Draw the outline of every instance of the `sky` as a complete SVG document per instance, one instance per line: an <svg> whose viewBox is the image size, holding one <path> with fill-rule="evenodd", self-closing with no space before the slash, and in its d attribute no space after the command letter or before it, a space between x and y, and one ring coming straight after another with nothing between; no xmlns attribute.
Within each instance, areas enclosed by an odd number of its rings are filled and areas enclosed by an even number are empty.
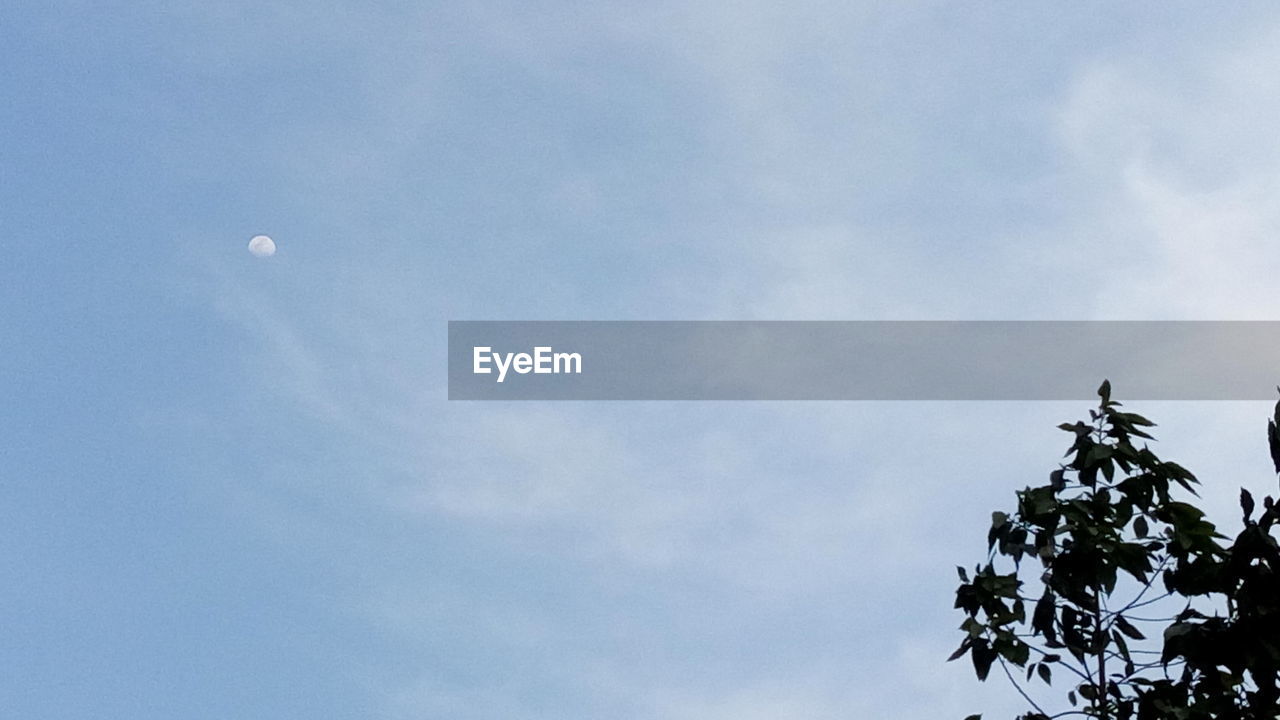
<svg viewBox="0 0 1280 720"><path fill-rule="evenodd" d="M1012 506L1014 490L1043 481L1069 443L1054 425L1086 415L1087 403L452 403L445 400L447 320L1277 319L1280 237L1280 11L1271 3L794 3L216 2L12 2L0 6L0 398L0 715L27 718L697 719L1010 717L1023 707L1010 687L943 660L958 642L954 565L980 562L991 510ZM1238 487L1275 493L1262 433L1269 403L1130 403L1158 423L1159 452L1200 474L1210 515L1229 526ZM279 252L258 258L246 246L259 233L273 237Z"/></svg>

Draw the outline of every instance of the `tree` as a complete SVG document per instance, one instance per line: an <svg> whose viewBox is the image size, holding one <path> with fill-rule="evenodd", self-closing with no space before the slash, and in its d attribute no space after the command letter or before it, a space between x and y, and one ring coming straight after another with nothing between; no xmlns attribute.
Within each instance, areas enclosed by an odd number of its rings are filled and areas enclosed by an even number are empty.
<svg viewBox="0 0 1280 720"><path fill-rule="evenodd" d="M1045 484L1020 490L1014 512L994 512L988 535L988 558L970 574L960 567L955 606L965 614L962 644L948 660L969 656L980 681L997 665L1031 707L1019 720L1039 720L1074 716L1114 720L1276 720L1280 715L1277 672L1280 667L1280 549L1270 531L1280 518L1280 506L1268 495L1256 520L1254 498L1241 489L1242 529L1230 543L1188 498L1196 496L1197 477L1180 465L1159 459L1143 442L1154 424L1140 415L1122 411L1105 381L1089 420L1059 425L1074 438L1063 462ZM1066 680L1066 708L1053 713L1032 699L1031 684ZM1280 473L1280 443L1276 442L1280 405L1268 433L1274 461Z"/></svg>

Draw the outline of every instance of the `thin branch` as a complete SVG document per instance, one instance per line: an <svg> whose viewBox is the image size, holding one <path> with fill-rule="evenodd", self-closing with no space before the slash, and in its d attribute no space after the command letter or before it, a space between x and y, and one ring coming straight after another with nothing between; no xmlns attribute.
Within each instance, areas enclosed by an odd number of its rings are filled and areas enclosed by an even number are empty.
<svg viewBox="0 0 1280 720"><path fill-rule="evenodd" d="M1003 658L998 658L1002 669L1019 694L1041 715L1047 715L1043 709L1026 693L1015 679L1009 670L1006 663Z"/></svg>
<svg viewBox="0 0 1280 720"><path fill-rule="evenodd" d="M1125 616L1126 619L1130 621L1141 622L1153 622L1166 623L1174 621L1176 616L1163 617L1159 618L1129 616Z"/></svg>
<svg viewBox="0 0 1280 720"><path fill-rule="evenodd" d="M1171 597L1174 593L1166 592L1161 595L1142 602L1133 602L1118 610L1111 613L1111 616L1119 615L1129 610L1147 606L1165 599Z"/></svg>
<svg viewBox="0 0 1280 720"><path fill-rule="evenodd" d="M1067 662L1064 656L1060 655L1057 664L1076 674L1084 680L1090 681L1091 679L1085 671ZM1029 648L1046 656L1054 654L1033 645L1028 644Z"/></svg>
<svg viewBox="0 0 1280 720"><path fill-rule="evenodd" d="M1167 592L1163 595L1145 602L1140 602L1145 593L1150 590L1156 578L1160 576L1161 572L1165 567L1170 559L1166 554L1161 560L1158 566L1152 570L1150 579L1144 584L1142 588L1130 602L1120 609L1110 614L1112 616L1121 615L1129 610L1155 602L1170 596L1172 594Z"/></svg>

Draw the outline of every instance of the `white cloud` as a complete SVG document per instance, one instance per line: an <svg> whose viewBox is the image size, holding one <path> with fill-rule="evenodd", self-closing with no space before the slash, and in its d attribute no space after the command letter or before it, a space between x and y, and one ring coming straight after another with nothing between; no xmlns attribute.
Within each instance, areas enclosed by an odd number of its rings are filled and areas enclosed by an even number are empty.
<svg viewBox="0 0 1280 720"><path fill-rule="evenodd" d="M1280 231L1280 154L1272 141L1274 119L1280 111L1280 82L1267 70L1280 60L1275 30L1256 33L1230 48L1199 48L1160 66L1130 56L1098 62L1079 72L1061 109L1059 132L1074 168L1073 191L1080 200L1081 218L1069 231L1078 235L1083 256L1079 264L1101 279L1094 312L1109 318L1226 319L1274 319L1280 294L1275 278L1280 266L1280 247L1273 241Z"/></svg>

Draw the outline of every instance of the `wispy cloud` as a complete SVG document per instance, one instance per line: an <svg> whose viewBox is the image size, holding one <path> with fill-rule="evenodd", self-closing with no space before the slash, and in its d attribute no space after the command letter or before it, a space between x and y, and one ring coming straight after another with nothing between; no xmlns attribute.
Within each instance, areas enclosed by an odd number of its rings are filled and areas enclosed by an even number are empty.
<svg viewBox="0 0 1280 720"><path fill-rule="evenodd" d="M987 512L1051 467L1061 447L1052 427L1076 409L1044 405L512 405L443 403L443 318L453 316L600 315L579 286L608 287L606 311L721 318L1029 317L1269 317L1277 158L1262 134L1273 106L1269 35L1237 47L1198 47L1173 66L1122 56L1097 57L1013 112L1040 107L1035 146L1049 167L957 175L973 147L948 155L947 132L972 137L939 119L970 101L945 85L957 72L923 64L894 68L873 51L895 24L868 11L842 10L826 25L761 6L636 11L635 24L584 8L569 33L562 17L499 10L468 35L537 97L572 103L592 118L636 132L613 147L574 139L599 129L466 115L505 107L501 83L471 97L457 84L436 85L428 51L398 44L409 67L369 82L377 136L353 140L337 125L306 141L333 199L368 145L381 186L432 187L413 168L448 144L433 132L483 120L508 133L496 156L537 166L533 205L574 210L566 232L596 233L602 265L573 265L547 227L503 226L504 242L468 247L419 206L378 221L381 228L430 228L439 234L396 240L348 276L324 268L351 260L341 239L314 243L310 260L273 290L223 285L222 309L258 339L256 359L272 369L303 422L342 427L373 479L336 489L317 479L317 495L354 498L365 525L385 529L355 555L371 559L413 542L453 548L455 564L433 556L430 576L405 575L417 560L406 556L345 600L374 627L409 639L405 667L377 684L391 716L558 717L608 708L622 717L924 717L1012 702L970 682L962 667L937 671L949 648L951 566L972 556ZM1213 451L1247 456L1250 405L1222 411ZM650 124L618 120L583 88L635 109L646 97L663 100ZM557 140L547 163L519 150L518 132L550 127ZM1201 458L1188 417L1171 407L1171 437ZM474 104L439 110L427 128L411 115L444 96ZM431 644L472 646L463 660L441 659ZM333 206L346 232L360 229L360 212ZM493 577L523 562L535 568L502 586ZM630 273L608 263L662 254ZM636 148L668 151L651 165L636 162ZM996 223L966 210L966 201L1007 217ZM635 78L641 89L610 90L617 77ZM478 151L482 140L457 134L456 142Z"/></svg>
<svg viewBox="0 0 1280 720"><path fill-rule="evenodd" d="M1104 282L1093 305L1101 316L1193 319L1275 319L1275 271L1280 265L1280 252L1270 240L1280 229L1280 155L1269 140L1271 119L1280 107L1280 83L1266 70L1277 60L1276 30L1263 27L1228 45L1219 44L1172 55L1159 64L1143 57L1125 56L1100 59L1079 71L1062 106L1058 131L1072 164L1072 192L1080 201L1080 218L1073 231L1089 238L1081 244Z"/></svg>

